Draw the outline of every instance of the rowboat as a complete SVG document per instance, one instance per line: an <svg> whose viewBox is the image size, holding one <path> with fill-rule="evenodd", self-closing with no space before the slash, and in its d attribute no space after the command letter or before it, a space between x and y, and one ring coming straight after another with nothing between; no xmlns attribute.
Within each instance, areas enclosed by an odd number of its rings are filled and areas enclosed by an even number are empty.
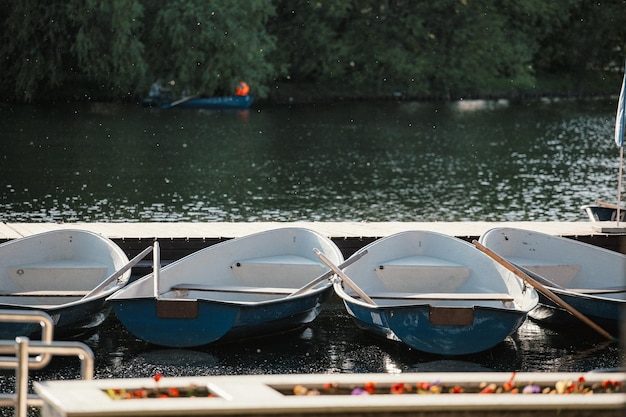
<svg viewBox="0 0 626 417"><path fill-rule="evenodd" d="M128 258L118 245L109 239L88 231L65 229L36 234L0 244L0 309L37 310L47 313L53 319L55 336L62 337L75 336L93 329L102 323L111 311L111 306L105 302L106 298L122 287L128 282L131 272ZM27 336L40 329L38 325L31 323L0 323L0 339L12 339L18 336Z"/></svg>
<svg viewBox="0 0 626 417"><path fill-rule="evenodd" d="M580 208L587 214L589 220L592 222L613 221L614 222L618 220L617 216L617 206L612 204L595 202L597 203L595 204L584 205ZM619 216L619 221L624 221L625 219L626 209L621 209Z"/></svg>
<svg viewBox="0 0 626 417"><path fill-rule="evenodd" d="M377 240L358 251L354 256L366 251L366 256L337 272L341 279L334 282L334 288L358 327L375 335L400 342L419 351L443 355L463 355L487 350L499 344L518 329L526 319L528 312L537 305L538 297L536 291L467 242L450 236L428 231L406 231Z"/></svg>
<svg viewBox="0 0 626 417"><path fill-rule="evenodd" d="M519 267L545 286L562 300L600 326L614 332L618 330L619 322L626 304L626 256L620 253L571 239L528 230L509 228L493 228L480 237L479 242L513 264ZM563 308L541 294L538 307L529 313L532 319L548 324L579 329L579 321Z"/></svg>
<svg viewBox="0 0 626 417"><path fill-rule="evenodd" d="M279 228L229 240L203 249L161 268L156 259L153 272L132 283L109 298L119 319L129 332L149 343L169 347L190 347L204 345L218 341L237 340L297 329L302 327L316 318L325 302L332 294L331 274L315 255L312 249L319 248L336 263L344 261L341 252L331 240L311 230L300 228Z"/></svg>
<svg viewBox="0 0 626 417"><path fill-rule="evenodd" d="M175 105L177 107L197 109L248 109L255 98L251 95L241 96L233 95L235 96L213 97L204 97L194 98L180 102L179 104ZM174 107L173 103L169 103L162 108L167 108Z"/></svg>
<svg viewBox="0 0 626 417"><path fill-rule="evenodd" d="M190 96L174 101L157 97L146 98L143 102L144 106L151 107L157 107L163 109L167 109L175 107L179 108L200 109L230 109L237 110L248 109L254 100L254 96L250 95L240 96L234 95L232 96L201 97L195 96Z"/></svg>

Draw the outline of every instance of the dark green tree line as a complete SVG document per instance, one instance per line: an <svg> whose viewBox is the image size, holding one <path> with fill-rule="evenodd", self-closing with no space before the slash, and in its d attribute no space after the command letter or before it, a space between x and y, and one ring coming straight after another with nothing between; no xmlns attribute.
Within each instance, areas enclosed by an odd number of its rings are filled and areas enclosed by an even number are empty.
<svg viewBox="0 0 626 417"><path fill-rule="evenodd" d="M547 80L560 91L583 91L596 88L591 79L620 79L626 48L626 0L591 2L583 0L442 0L438 1L384 0L250 0L239 4L226 0L49 0L1 0L0 94L5 100L29 101L53 99L128 100L143 96L154 79L172 80L175 94L229 94L239 80L246 80L258 97L277 97L296 93L359 96L399 94L450 99L461 95L515 94L551 88L543 80Z"/></svg>

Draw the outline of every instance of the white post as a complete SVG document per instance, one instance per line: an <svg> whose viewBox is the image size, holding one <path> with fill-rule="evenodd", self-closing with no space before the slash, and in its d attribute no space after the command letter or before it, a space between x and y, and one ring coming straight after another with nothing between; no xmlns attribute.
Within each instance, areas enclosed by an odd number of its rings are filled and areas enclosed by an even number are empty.
<svg viewBox="0 0 626 417"><path fill-rule="evenodd" d="M154 295L155 299L158 299L160 294L159 289L159 285L160 263L160 250L158 241L154 241L153 264L153 275Z"/></svg>

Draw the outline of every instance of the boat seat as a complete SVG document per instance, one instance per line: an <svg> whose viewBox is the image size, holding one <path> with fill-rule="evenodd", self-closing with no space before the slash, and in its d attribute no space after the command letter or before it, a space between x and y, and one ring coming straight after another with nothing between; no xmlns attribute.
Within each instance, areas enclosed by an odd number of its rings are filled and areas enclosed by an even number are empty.
<svg viewBox="0 0 626 417"><path fill-rule="evenodd" d="M461 286L471 274L471 269L463 265L435 257L416 255L386 261L375 268L375 272L386 287L399 292L412 292L416 293L427 291L452 292Z"/></svg>
<svg viewBox="0 0 626 417"><path fill-rule="evenodd" d="M100 282L104 277L108 270L106 265L90 262L78 261L69 259L67 260L56 260L25 264L7 266L6 271L11 280L26 291L32 290L51 291L58 291L64 288L74 288L78 287L83 289L92 288Z"/></svg>
<svg viewBox="0 0 626 417"><path fill-rule="evenodd" d="M245 259L234 262L230 267L233 272L241 284L245 286L255 287L259 282L269 286L282 287L286 284L298 287L325 273L328 269L321 263L317 261L303 256L293 255L280 255L276 256L261 257Z"/></svg>
<svg viewBox="0 0 626 417"><path fill-rule="evenodd" d="M384 293L368 294L372 299L408 300L450 300L461 301L465 300L470 301L494 301L511 302L515 300L510 294L502 293L407 293L388 292Z"/></svg>
<svg viewBox="0 0 626 417"><path fill-rule="evenodd" d="M296 288L270 287L233 286L220 286L196 284L188 284L182 283L171 287L171 291L202 291L211 292L234 293L266 294L290 294L298 289Z"/></svg>
<svg viewBox="0 0 626 417"><path fill-rule="evenodd" d="M554 262L529 258L515 257L511 257L506 259L514 264L522 267L561 286L567 287L570 282L574 279L581 269L581 265L571 264L562 264Z"/></svg>

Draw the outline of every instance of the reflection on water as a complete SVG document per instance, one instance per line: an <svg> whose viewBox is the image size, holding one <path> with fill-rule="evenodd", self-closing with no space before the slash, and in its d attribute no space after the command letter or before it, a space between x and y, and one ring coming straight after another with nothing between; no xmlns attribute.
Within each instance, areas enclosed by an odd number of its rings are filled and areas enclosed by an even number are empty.
<svg viewBox="0 0 626 417"><path fill-rule="evenodd" d="M320 106L258 107L245 113L199 111L182 109L148 110L135 105L99 104L67 104L51 108L24 106L0 110L0 212L2 221L280 221L303 220L336 221L418 221L583 220L584 214L579 207L596 199L614 200L619 155L612 140L615 103L611 100L589 102L525 103L462 101L455 103L344 103Z"/></svg>
<svg viewBox="0 0 626 417"><path fill-rule="evenodd" d="M238 343L218 344L192 349L166 349L144 343L130 335L114 317L108 320L103 328L85 340L96 355L96 378L152 377L156 372L168 376L266 374L302 374L441 372L471 372L486 371L509 372L585 372L596 369L620 367L624 360L624 354L615 343L606 343L601 337L582 328L574 332L557 333L529 321L514 335L492 349L476 354L454 357L441 356L421 353L394 342L373 337L357 329L337 298L333 298L319 318L303 331L290 333L279 337L259 338ZM70 357L59 357L45 370L31 373L35 379L77 378L79 374L78 359ZM3 390L10 389L14 379L12 373L4 372L0 386Z"/></svg>

